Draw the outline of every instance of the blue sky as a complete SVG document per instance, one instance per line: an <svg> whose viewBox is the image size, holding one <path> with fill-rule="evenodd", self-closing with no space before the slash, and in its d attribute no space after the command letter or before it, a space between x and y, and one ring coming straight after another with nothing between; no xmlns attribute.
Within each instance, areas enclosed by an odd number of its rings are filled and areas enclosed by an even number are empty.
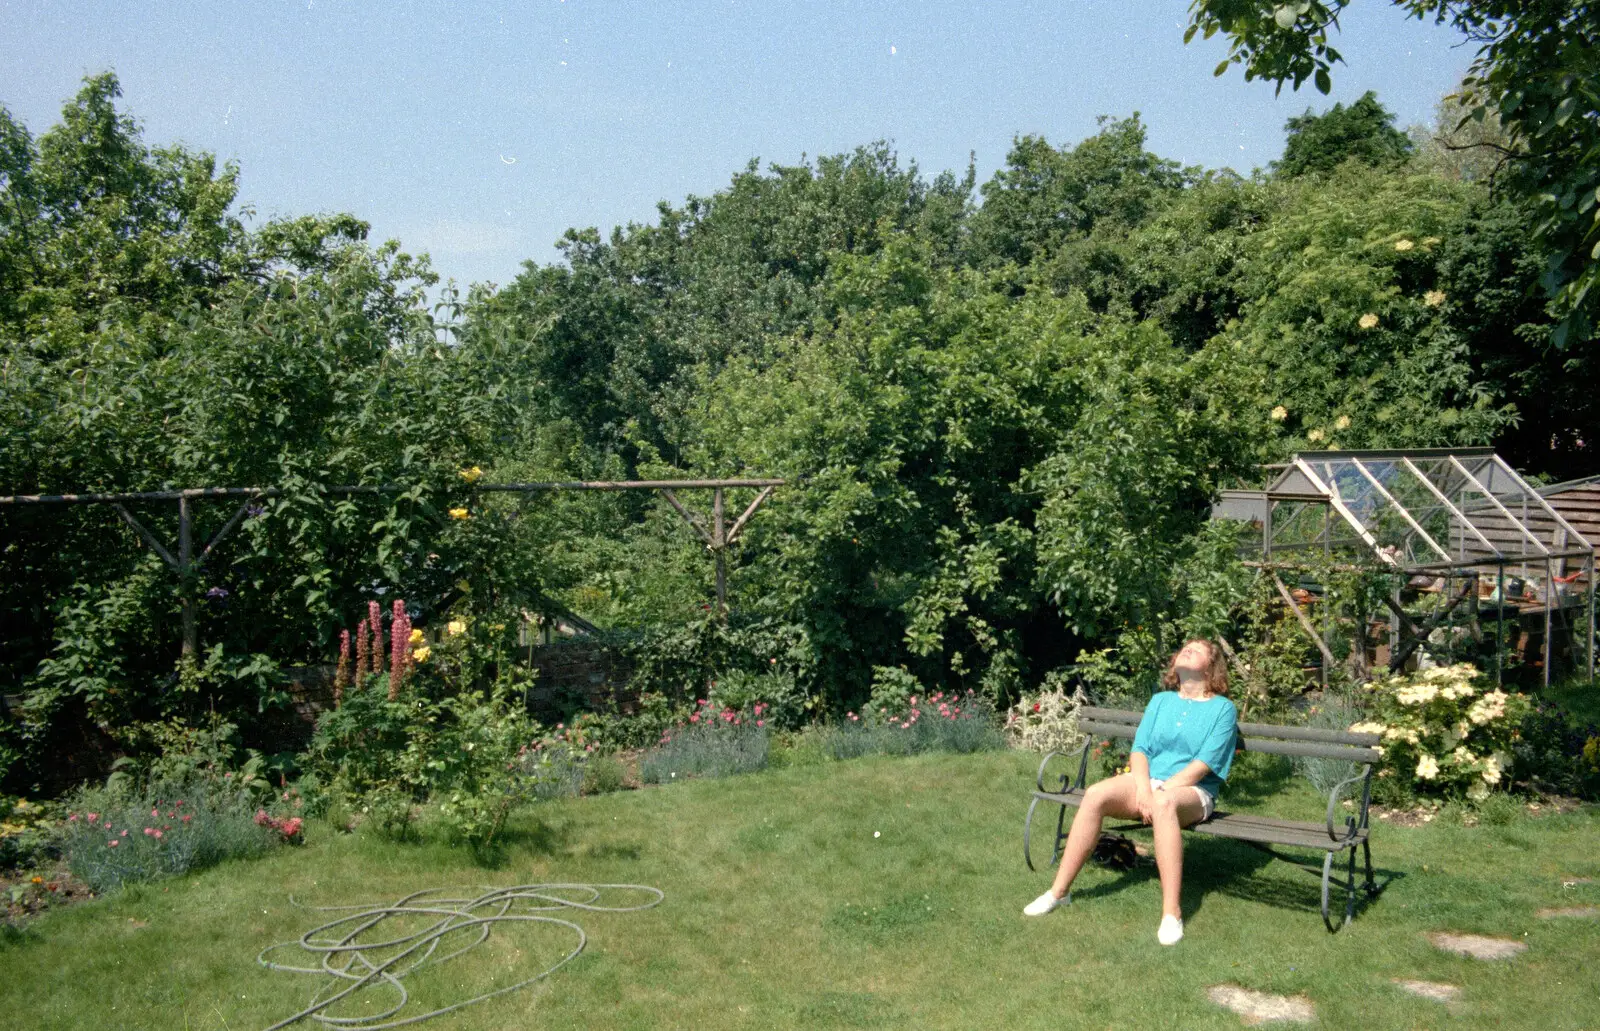
<svg viewBox="0 0 1600 1031"><path fill-rule="evenodd" d="M372 222L376 238L396 237L460 282L509 282L524 260L550 262L565 227L650 221L657 201L713 192L753 158L784 164L885 138L927 174L964 167L975 151L980 183L1002 164L1013 136L1027 132L1070 144L1095 131L1095 116L1143 113L1154 152L1183 162L1248 171L1280 155L1285 118L1375 89L1402 124L1431 121L1436 100L1458 82L1473 54L1450 30L1404 19L1390 2L1355 3L1336 44L1347 56L1331 98L1244 81L1238 69L1213 79L1212 69L1227 51L1221 39L1182 45L1188 0L997 0L985 3L806 0L524 0L514 3L351 2L347 0L106 2L0 0L0 102L37 134L51 126L83 75L112 68L123 82L125 108L143 123L147 141L205 149L242 166L241 201L263 216L346 210Z"/></svg>

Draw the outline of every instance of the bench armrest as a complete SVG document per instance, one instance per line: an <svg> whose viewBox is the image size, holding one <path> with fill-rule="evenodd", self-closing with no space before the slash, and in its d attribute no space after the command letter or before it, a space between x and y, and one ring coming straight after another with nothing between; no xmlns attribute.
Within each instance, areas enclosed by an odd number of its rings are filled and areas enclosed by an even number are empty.
<svg viewBox="0 0 1600 1031"><path fill-rule="evenodd" d="M1359 830L1367 827L1370 792L1371 764L1366 764L1361 772L1336 784L1330 791L1326 817L1327 828L1330 839L1337 842L1353 839ZM1345 818L1343 831L1336 830L1334 820L1342 789L1357 782L1364 782L1359 817L1351 816Z"/></svg>
<svg viewBox="0 0 1600 1031"><path fill-rule="evenodd" d="M1050 751L1045 754L1040 763L1036 777L1036 786L1039 791L1045 793L1064 793L1069 787L1068 774L1063 772L1055 775L1059 780L1059 784L1047 786L1045 782L1046 776L1046 770L1052 760L1058 757L1067 758L1067 753L1056 751Z"/></svg>

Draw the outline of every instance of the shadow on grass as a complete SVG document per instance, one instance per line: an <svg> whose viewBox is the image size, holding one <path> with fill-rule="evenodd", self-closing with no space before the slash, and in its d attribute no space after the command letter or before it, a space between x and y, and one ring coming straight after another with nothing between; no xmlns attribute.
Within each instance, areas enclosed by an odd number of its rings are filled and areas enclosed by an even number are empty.
<svg viewBox="0 0 1600 1031"><path fill-rule="evenodd" d="M1191 838L1185 841L1183 872L1182 906L1186 917L1196 915L1203 907L1205 897L1213 892L1239 898L1240 886L1257 879L1257 872L1271 862L1272 856L1226 841ZM1160 879L1154 861L1145 860L1117 880L1080 890L1074 889L1075 900L1114 895L1129 888ZM1120 831L1139 828L1134 825L1106 829Z"/></svg>
<svg viewBox="0 0 1600 1031"><path fill-rule="evenodd" d="M504 867L514 855L529 854L550 857L570 855L572 851L571 836L566 825L556 826L542 820L532 819L518 821L505 827L495 839L486 845L470 847L468 851L475 864L485 869L495 870Z"/></svg>
<svg viewBox="0 0 1600 1031"><path fill-rule="evenodd" d="M802 1026L845 1027L871 1027L884 1025L895 1015L885 1001L870 993L829 991L818 994L800 1007L798 1013Z"/></svg>
<svg viewBox="0 0 1600 1031"><path fill-rule="evenodd" d="M0 923L0 955L11 949L39 943L44 939L38 933L27 927L19 927L9 923Z"/></svg>

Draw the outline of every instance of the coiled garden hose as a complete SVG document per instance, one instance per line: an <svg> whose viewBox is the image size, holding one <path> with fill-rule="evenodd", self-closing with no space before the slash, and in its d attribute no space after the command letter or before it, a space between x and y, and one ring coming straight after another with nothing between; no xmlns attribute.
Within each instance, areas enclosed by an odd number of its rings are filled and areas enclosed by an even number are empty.
<svg viewBox="0 0 1600 1031"><path fill-rule="evenodd" d="M586 946L587 936L579 924L544 913L567 910L614 913L647 910L664 900L664 892L651 886L628 884L545 883L486 889L474 897L458 897L455 893L476 889L429 888L408 895L391 904L308 907L318 912L340 912L348 914L308 930L298 940L271 945L258 954L258 961L271 970L332 977L306 1008L266 1029L275 1031L309 1018L329 1027L377 1031L431 1019L528 986L546 978L578 956ZM555 924L575 933L577 944L558 960L532 976L512 984L420 1014L399 1016L411 999L402 980L423 968L453 960L488 940L494 925L509 922ZM327 1010L380 985L390 988L398 1001L381 1012L363 1016L334 1016ZM415 932L384 937L384 924L399 917L437 917L431 924ZM269 960L270 953L295 948L316 958L317 966L294 966ZM642 892L651 898L636 905L600 905L599 900L606 891ZM464 934L469 940L457 949L435 956L446 936Z"/></svg>

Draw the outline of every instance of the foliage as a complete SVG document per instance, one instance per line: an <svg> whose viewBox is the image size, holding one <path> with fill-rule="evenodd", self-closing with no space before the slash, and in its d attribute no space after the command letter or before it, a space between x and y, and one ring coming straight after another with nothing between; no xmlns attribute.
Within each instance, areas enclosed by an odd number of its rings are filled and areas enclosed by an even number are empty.
<svg viewBox="0 0 1600 1031"><path fill-rule="evenodd" d="M645 784L666 784L683 777L720 777L757 771L767 766L771 734L765 727L758 706L747 712L713 708L707 700L701 700L686 720L666 730L659 741L639 757L639 777Z"/></svg>
<svg viewBox="0 0 1600 1031"><path fill-rule="evenodd" d="M1044 686L1035 694L1024 694L1007 713L1004 729L1008 743L1012 747L1042 753L1054 751L1068 753L1082 746L1083 734L1078 725L1078 712L1083 696L1078 691L1069 692L1062 675L1056 671L1045 678Z"/></svg>
<svg viewBox="0 0 1600 1031"><path fill-rule="evenodd" d="M1523 718L1512 749L1517 777L1535 789L1591 800L1600 799L1600 723L1585 720L1556 703L1541 699L1535 703Z"/></svg>
<svg viewBox="0 0 1600 1031"><path fill-rule="evenodd" d="M1358 697L1338 692L1324 692L1319 702L1309 707L1304 724L1309 728L1342 731L1350 728L1361 720L1363 713ZM1340 783L1355 775L1357 771L1354 763L1344 760L1295 756L1291 761L1294 771L1309 782L1319 794L1326 796Z"/></svg>
<svg viewBox="0 0 1600 1031"><path fill-rule="evenodd" d="M1463 794L1475 801L1510 783L1513 738L1530 706L1523 697L1496 689L1485 691L1479 671L1468 663L1372 681L1366 688L1371 718L1351 726L1351 731L1382 734L1383 775L1422 794L1443 795Z"/></svg>
<svg viewBox="0 0 1600 1031"><path fill-rule="evenodd" d="M1389 166L1403 164L1413 149L1412 140L1393 126L1394 116L1379 103L1375 93L1369 90L1347 108L1341 102L1319 115L1309 111L1287 121L1284 155L1273 167L1276 173L1287 178L1332 171L1348 159L1372 166Z"/></svg>
<svg viewBox="0 0 1600 1031"><path fill-rule="evenodd" d="M1551 338L1557 349L1592 337L1600 299L1600 159L1600 29L1587 3L1564 0L1532 4L1499 0L1393 0L1412 17L1450 24L1479 48L1462 88L1472 118L1481 121L1494 114L1510 139L1504 187L1509 195L1536 210L1532 234L1546 255L1546 271L1540 282L1564 315ZM1261 77L1298 88L1309 77L1323 94L1331 88L1331 68L1343 59L1327 40L1349 0L1307 0L1282 4L1271 0L1195 0L1184 40L1221 31L1229 37L1229 55L1215 70L1219 76L1232 64L1242 64L1247 79Z"/></svg>
<svg viewBox="0 0 1600 1031"><path fill-rule="evenodd" d="M252 790L205 781L171 782L141 790L83 788L71 800L61 839L71 871L97 892L107 892L131 884L190 872L230 859L261 856L287 837L255 817L259 810Z"/></svg>
<svg viewBox="0 0 1600 1031"><path fill-rule="evenodd" d="M827 728L822 745L828 756L838 760L875 754L910 755L931 752L967 753L1004 747L1005 739L997 725L993 704L986 696L970 689L963 693L937 691L920 700L913 695L899 708L882 705L866 709L859 715L850 711L842 721Z"/></svg>

